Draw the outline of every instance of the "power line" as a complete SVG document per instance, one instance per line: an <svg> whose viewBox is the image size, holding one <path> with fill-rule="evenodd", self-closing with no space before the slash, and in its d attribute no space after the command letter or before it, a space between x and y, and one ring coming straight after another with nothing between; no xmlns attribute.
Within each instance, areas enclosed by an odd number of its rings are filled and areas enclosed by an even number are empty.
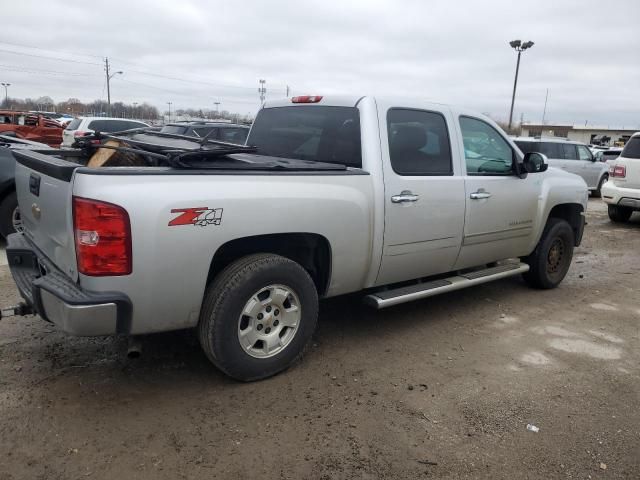
<svg viewBox="0 0 640 480"><path fill-rule="evenodd" d="M0 64L0 68L10 71L14 71L23 73L44 74L58 75L77 76L99 76L96 74L87 73L71 72L66 72L50 70L34 69L33 68L16 65L6 65Z"/></svg>
<svg viewBox="0 0 640 480"><path fill-rule="evenodd" d="M77 60L70 59L66 59L41 55L27 53L14 51L5 49L0 49L0 52L12 54L17 55L48 59L50 60L54 60L74 63L92 65L96 65L100 66L100 63L89 62Z"/></svg>
<svg viewBox="0 0 640 480"><path fill-rule="evenodd" d="M102 56L98 55L86 54L82 53L70 52L44 48L35 46L17 43L8 42L4 41L0 41L0 44L32 49L51 52L59 53L67 55L83 56L102 59Z"/></svg>

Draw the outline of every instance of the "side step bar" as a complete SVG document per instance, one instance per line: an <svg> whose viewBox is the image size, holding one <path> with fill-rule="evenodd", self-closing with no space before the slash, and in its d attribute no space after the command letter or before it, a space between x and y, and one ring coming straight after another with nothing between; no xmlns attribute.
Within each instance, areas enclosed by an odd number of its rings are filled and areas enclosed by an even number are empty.
<svg viewBox="0 0 640 480"><path fill-rule="evenodd" d="M446 278L393 289L376 292L364 297L364 304L380 309L411 301L429 297L448 292L461 289L523 273L529 271L529 265L522 263L508 263L493 267L457 275Z"/></svg>

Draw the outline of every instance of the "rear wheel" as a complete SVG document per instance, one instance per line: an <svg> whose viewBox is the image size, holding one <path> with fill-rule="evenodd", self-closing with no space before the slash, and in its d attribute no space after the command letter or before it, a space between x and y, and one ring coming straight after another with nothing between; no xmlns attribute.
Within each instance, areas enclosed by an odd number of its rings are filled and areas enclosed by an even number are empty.
<svg viewBox="0 0 640 480"><path fill-rule="evenodd" d="M6 238L10 234L22 230L22 224L16 193L12 192L3 199L0 203L0 235Z"/></svg>
<svg viewBox="0 0 640 480"><path fill-rule="evenodd" d="M207 288L198 327L199 340L206 355L219 369L237 380L248 381L263 379L281 372L301 358L309 343L316 326L318 311L318 298L316 288L309 274L297 263L284 257L271 254L255 254L240 259L228 266Z"/></svg>
<svg viewBox="0 0 640 480"><path fill-rule="evenodd" d="M571 263L574 245L574 234L572 228L564 219L550 218L547 223L542 236L536 248L524 261L530 266L530 270L523 274L523 278L532 287L544 289L555 288L565 277Z"/></svg>
<svg viewBox="0 0 640 480"><path fill-rule="evenodd" d="M593 196L596 197L600 198L601 196L601 191L602 187L608 180L608 176L606 173L601 179L596 190L593 192Z"/></svg>
<svg viewBox="0 0 640 480"><path fill-rule="evenodd" d="M627 222L631 216L633 212L632 208L615 205L608 205L608 215L611 220L615 222L621 222L619 223Z"/></svg>

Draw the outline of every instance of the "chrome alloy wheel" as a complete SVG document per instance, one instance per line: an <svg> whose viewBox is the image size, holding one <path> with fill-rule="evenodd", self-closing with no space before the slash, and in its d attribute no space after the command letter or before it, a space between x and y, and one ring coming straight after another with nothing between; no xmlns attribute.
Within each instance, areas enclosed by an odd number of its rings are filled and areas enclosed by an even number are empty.
<svg viewBox="0 0 640 480"><path fill-rule="evenodd" d="M288 346L297 332L301 316L301 308L299 298L292 288L284 285L277 284L267 286L254 293L246 303L239 318L238 327L238 338L241 346L246 353L255 358L268 358L278 354Z"/></svg>

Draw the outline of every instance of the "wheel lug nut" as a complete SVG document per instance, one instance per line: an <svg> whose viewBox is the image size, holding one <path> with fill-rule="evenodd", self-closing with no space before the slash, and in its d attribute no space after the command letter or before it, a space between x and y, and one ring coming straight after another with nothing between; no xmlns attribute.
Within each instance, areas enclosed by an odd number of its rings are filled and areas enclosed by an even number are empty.
<svg viewBox="0 0 640 480"><path fill-rule="evenodd" d="M262 330L263 326L262 324L258 324L256 328L257 328L258 331Z"/></svg>
<svg viewBox="0 0 640 480"><path fill-rule="evenodd" d="M279 322L277 319L273 321L273 326L275 326L273 327L278 326Z"/></svg>
<svg viewBox="0 0 640 480"><path fill-rule="evenodd" d="M267 306L266 308L266 312L268 313L271 312L271 306Z"/></svg>
<svg viewBox="0 0 640 480"><path fill-rule="evenodd" d="M278 316L280 312L278 309L275 309L274 314L276 316Z"/></svg>
<svg viewBox="0 0 640 480"><path fill-rule="evenodd" d="M271 328L269 327L268 326L265 330L265 333L268 334L271 332Z"/></svg>
<svg viewBox="0 0 640 480"><path fill-rule="evenodd" d="M258 320L262 320L263 318L263 314L261 313L260 312L257 316Z"/></svg>

